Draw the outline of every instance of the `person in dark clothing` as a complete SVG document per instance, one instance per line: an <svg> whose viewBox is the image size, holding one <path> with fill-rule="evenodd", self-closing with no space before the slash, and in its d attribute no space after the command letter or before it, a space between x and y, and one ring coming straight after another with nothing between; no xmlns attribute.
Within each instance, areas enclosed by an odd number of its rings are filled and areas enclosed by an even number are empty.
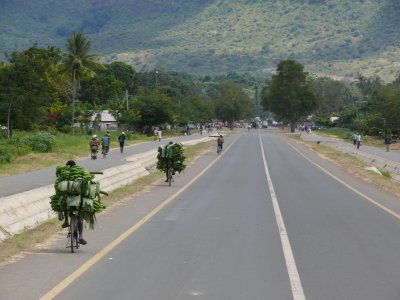
<svg viewBox="0 0 400 300"><path fill-rule="evenodd" d="M386 151L389 152L389 148L391 143L391 134L386 132L385 135L384 142L386 147Z"/></svg>
<svg viewBox="0 0 400 300"><path fill-rule="evenodd" d="M217 152L219 155L222 151L223 147L224 139L222 135L220 135L217 140Z"/></svg>
<svg viewBox="0 0 400 300"><path fill-rule="evenodd" d="M125 134L123 131L119 136L118 138L120 147L120 152L123 153L123 151L125 140Z"/></svg>

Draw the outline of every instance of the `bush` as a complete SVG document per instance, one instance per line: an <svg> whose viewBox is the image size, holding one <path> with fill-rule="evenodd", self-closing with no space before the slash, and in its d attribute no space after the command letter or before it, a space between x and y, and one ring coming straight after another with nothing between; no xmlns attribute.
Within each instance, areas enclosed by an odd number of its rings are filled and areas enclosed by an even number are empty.
<svg viewBox="0 0 400 300"><path fill-rule="evenodd" d="M32 149L32 151L38 152L42 153L51 152L53 144L55 137L54 135L48 132L46 132L40 131L42 132L37 132L37 133L27 137L23 138L23 143L25 144Z"/></svg>
<svg viewBox="0 0 400 300"><path fill-rule="evenodd" d="M20 156L28 154L31 150L30 147L23 143L23 141L19 138L13 138L13 139L7 141L8 148L7 148L9 152L12 156Z"/></svg>
<svg viewBox="0 0 400 300"><path fill-rule="evenodd" d="M11 160L11 155L7 149L2 147L1 149L0 147L0 164L7 163L9 163Z"/></svg>

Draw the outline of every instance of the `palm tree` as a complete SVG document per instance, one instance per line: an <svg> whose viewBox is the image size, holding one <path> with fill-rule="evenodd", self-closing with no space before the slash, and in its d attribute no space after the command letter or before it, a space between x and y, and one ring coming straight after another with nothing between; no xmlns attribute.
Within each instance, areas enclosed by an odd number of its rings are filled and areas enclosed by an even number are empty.
<svg viewBox="0 0 400 300"><path fill-rule="evenodd" d="M63 70L71 75L72 79L73 93L72 106L73 104L72 131L74 135L75 109L75 102L76 90L80 88L80 80L82 76L94 76L95 74L94 70L102 65L98 64L99 59L98 56L89 52L91 47L91 43L84 34L77 32L73 32L72 36L66 40L66 45L67 51L63 57Z"/></svg>

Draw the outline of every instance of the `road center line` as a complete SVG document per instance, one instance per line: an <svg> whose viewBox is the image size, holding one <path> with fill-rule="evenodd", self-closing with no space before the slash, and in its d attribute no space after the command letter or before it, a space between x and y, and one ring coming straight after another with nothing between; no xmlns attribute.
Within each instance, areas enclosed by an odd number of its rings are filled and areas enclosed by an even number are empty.
<svg viewBox="0 0 400 300"><path fill-rule="evenodd" d="M54 298L83 274L114 248L127 238L129 236L137 230L166 206L175 199L183 192L188 188L220 159L229 149L239 139L241 135L239 135L225 150L204 169L196 176L193 178L183 187L174 194L165 200L158 206L146 215L139 221L127 230L105 247L97 253L87 261L80 267L68 276L58 284L52 289L40 298L40 300L49 300Z"/></svg>
<svg viewBox="0 0 400 300"><path fill-rule="evenodd" d="M289 277L293 298L295 300L305 300L305 296L303 290L300 278L295 261L286 229L280 209L279 205L272 182L265 156L265 154L262 142L261 135L259 134L260 143L261 147L263 162L271 197L276 219L280 237Z"/></svg>
<svg viewBox="0 0 400 300"><path fill-rule="evenodd" d="M350 190L356 194L360 196L376 206L398 219L400 219L400 214L399 214L385 206L374 200L353 187L334 175L307 157L301 152L292 145L288 143L290 147L291 147L297 152L304 158L316 167L318 168L332 178L337 181Z"/></svg>

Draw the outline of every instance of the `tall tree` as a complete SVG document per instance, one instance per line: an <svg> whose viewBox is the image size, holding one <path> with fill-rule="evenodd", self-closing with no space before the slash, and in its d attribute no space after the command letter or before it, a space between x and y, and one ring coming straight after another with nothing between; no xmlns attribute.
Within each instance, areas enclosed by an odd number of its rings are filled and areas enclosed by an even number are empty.
<svg viewBox="0 0 400 300"><path fill-rule="evenodd" d="M137 125L142 128L148 126L148 127L161 125L165 123L173 122L173 104L168 96L156 92L148 93L143 93L136 97L134 103L134 108L138 111L140 115L140 119Z"/></svg>
<svg viewBox="0 0 400 300"><path fill-rule="evenodd" d="M266 94L263 98L262 103L265 109L269 109L281 120L289 123L291 127L291 132L295 131L296 123L302 118L313 112L318 106L319 102L307 82L308 73L304 71L304 66L292 60L286 60L280 62L277 67L276 74L272 76L272 79Z"/></svg>
<svg viewBox="0 0 400 300"><path fill-rule="evenodd" d="M73 109L72 126L72 130L74 134L75 109L75 104L76 92L80 87L80 80L82 76L94 76L95 74L94 70L100 67L98 56L90 53L91 43L86 36L78 32L74 32L71 37L66 40L66 46L67 50L63 58L63 62L64 70L68 72L71 76L72 80L72 103Z"/></svg>
<svg viewBox="0 0 400 300"><path fill-rule="evenodd" d="M217 117L222 118L231 123L232 123L236 120L251 117L251 115L254 110L254 104L251 100L249 96L243 91L242 87L229 81L225 81L220 83L217 87L217 91L215 109Z"/></svg>
<svg viewBox="0 0 400 300"><path fill-rule="evenodd" d="M59 50L51 47L47 49L39 48L35 46L23 51L14 51L10 54L6 54L9 63L0 68L0 110L3 116L7 116L7 123L12 124L14 128L28 130L39 127L48 125L48 117L50 113L50 108L52 104L58 97L57 91L51 79L57 75L56 66L60 56ZM5 121L0 119L0 123Z"/></svg>

